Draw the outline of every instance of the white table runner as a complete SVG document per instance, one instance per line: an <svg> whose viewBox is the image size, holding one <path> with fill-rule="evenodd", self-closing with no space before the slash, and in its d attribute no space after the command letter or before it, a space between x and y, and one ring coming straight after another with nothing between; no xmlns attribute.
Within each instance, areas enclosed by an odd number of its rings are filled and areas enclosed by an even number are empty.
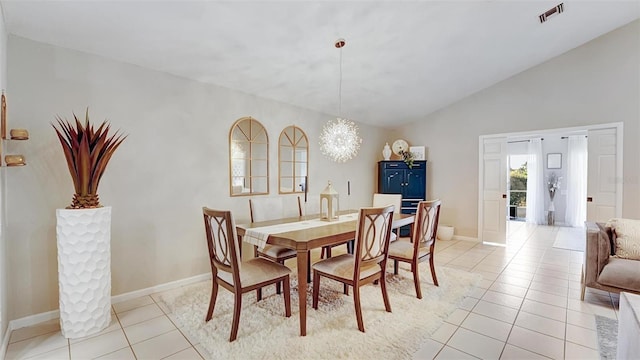
<svg viewBox="0 0 640 360"><path fill-rule="evenodd" d="M306 220L297 222L286 223L268 226L246 229L245 234L243 237L243 241L257 246L261 250L265 248L269 235L274 234L320 227L343 222L354 221L358 219L358 213L352 213L350 214L340 215L338 220L336 220L329 222L320 220L319 218Z"/></svg>

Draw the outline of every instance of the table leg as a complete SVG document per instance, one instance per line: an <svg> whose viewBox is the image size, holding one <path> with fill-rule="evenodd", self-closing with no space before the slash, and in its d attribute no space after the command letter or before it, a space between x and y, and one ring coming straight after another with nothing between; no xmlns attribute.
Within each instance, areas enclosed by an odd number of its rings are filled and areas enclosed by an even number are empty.
<svg viewBox="0 0 640 360"><path fill-rule="evenodd" d="M306 336L306 314L307 306L306 302L307 292L307 283L304 278L307 278L309 271L307 267L307 261L309 257L308 251L304 250L299 250L297 253L297 260L298 282L299 303L300 321L300 336Z"/></svg>

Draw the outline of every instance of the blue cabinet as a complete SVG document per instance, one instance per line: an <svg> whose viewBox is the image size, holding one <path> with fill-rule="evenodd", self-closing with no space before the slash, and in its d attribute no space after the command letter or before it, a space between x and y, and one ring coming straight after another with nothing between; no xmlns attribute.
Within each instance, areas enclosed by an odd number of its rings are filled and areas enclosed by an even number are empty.
<svg viewBox="0 0 640 360"><path fill-rule="evenodd" d="M406 213L415 214L417 208L418 202L426 199L426 161L414 161L413 167L409 168L407 164L402 161L380 161L378 164L378 193L398 194L402 194L402 207L401 212ZM408 226L401 229L400 236L408 236L409 232Z"/></svg>

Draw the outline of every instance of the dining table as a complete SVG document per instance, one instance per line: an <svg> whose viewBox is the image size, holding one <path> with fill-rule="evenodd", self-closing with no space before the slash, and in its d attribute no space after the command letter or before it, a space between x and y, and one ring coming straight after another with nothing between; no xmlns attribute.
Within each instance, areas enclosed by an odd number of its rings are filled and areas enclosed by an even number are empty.
<svg viewBox="0 0 640 360"><path fill-rule="evenodd" d="M318 216L306 216L286 218L268 221L238 224L236 226L237 235L245 241L257 246L262 246L266 244L277 245L296 250L297 254L297 267L299 306L300 336L306 336L307 284L306 279L310 277L309 258L310 250L338 244L354 239L356 234L358 211L341 211L337 221L321 221ZM414 214L400 214L394 212L392 224L393 229L412 224L415 218ZM252 236L244 236L254 234L256 232L263 234L259 245Z"/></svg>

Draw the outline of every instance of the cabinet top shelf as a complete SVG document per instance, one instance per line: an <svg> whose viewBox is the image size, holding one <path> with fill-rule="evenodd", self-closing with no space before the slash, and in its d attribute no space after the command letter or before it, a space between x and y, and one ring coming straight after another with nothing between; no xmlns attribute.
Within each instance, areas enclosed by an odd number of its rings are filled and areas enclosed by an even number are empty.
<svg viewBox="0 0 640 360"><path fill-rule="evenodd" d="M379 163L392 163L399 162L403 162L405 161L400 159L398 160L380 160ZM427 162L427 160L414 160L414 163L423 163Z"/></svg>

